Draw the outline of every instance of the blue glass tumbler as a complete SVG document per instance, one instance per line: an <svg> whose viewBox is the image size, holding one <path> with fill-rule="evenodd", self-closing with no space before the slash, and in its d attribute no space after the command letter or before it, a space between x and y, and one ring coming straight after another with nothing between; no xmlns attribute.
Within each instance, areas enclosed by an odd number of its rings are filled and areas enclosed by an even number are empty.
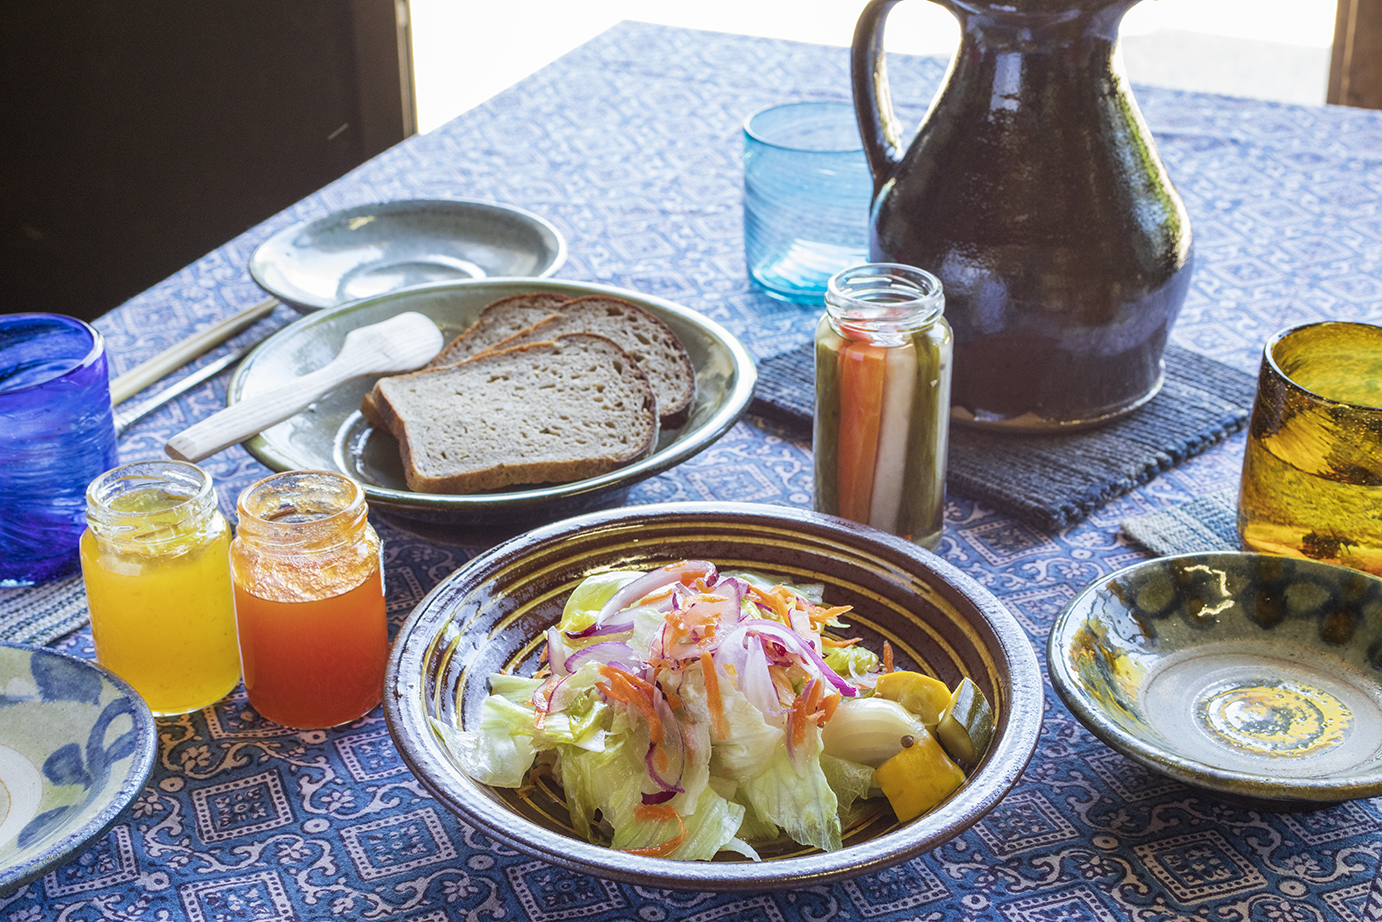
<svg viewBox="0 0 1382 922"><path fill-rule="evenodd" d="M744 124L744 223L745 253L750 280L765 293L780 300L820 305L830 278L838 271L868 262L868 225L873 183L858 130L853 106L850 102L822 101L778 105L753 113Z"/></svg>
<svg viewBox="0 0 1382 922"><path fill-rule="evenodd" d="M0 316L0 586L12 587L42 583L78 572L78 542L86 526L86 489L91 480L118 463L104 340L93 327L75 318L52 314L22 313Z"/></svg>

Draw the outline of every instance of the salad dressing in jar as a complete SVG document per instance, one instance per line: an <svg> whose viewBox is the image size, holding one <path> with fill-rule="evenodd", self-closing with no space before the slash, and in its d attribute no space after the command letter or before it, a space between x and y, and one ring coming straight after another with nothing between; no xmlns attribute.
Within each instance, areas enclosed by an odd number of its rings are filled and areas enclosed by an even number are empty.
<svg viewBox="0 0 1382 922"><path fill-rule="evenodd" d="M944 301L940 280L924 270L896 264L868 264L844 270L830 279L825 298L826 310L816 330L816 406L813 445L815 464L814 508L899 535L931 550L939 545L943 519L952 345L951 329L943 317Z"/></svg>
<svg viewBox="0 0 1382 922"><path fill-rule="evenodd" d="M181 714L213 704L233 689L240 677L228 556L231 530L218 509L210 475L193 464L168 459L130 463L105 472L89 484L87 491L87 529L80 539L80 556L98 662L130 683L158 716Z"/></svg>
<svg viewBox="0 0 1382 922"><path fill-rule="evenodd" d="M230 550L244 679L251 705L265 718L298 729L319 729L350 722L370 711L381 699L388 648L381 542L368 522L362 487L345 476L323 471L299 471L273 475L245 488L238 500L239 526Z"/></svg>

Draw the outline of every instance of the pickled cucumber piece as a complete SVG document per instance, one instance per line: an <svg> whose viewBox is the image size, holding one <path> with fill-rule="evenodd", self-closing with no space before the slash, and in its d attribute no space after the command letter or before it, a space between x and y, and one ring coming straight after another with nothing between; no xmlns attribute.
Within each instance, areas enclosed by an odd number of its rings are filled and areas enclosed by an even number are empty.
<svg viewBox="0 0 1382 922"><path fill-rule="evenodd" d="M959 787L966 780L963 771L948 756L930 732L924 730L902 741L911 742L874 771L874 784L880 788L887 797L899 821L906 822L932 809Z"/></svg>
<svg viewBox="0 0 1382 922"><path fill-rule="evenodd" d="M951 696L949 706L937 724L937 736L947 752L954 758L968 766L975 765L986 749L993 735L993 716L991 708L983 692L967 676L959 682Z"/></svg>
<svg viewBox="0 0 1382 922"><path fill-rule="evenodd" d="M875 695L901 704L909 711L918 716L928 729L934 730L951 701L951 691L941 680L912 671L896 671L880 676L875 687Z"/></svg>

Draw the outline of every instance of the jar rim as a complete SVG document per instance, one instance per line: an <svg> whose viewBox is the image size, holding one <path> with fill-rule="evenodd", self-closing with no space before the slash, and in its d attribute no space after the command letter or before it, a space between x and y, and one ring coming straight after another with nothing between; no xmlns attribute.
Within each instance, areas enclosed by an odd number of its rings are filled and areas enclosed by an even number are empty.
<svg viewBox="0 0 1382 922"><path fill-rule="evenodd" d="M353 522L366 518L367 510L364 489L354 479L334 471L310 470L278 472L256 481L241 492L236 503L240 532L251 532L256 538L295 546L314 542L320 536L348 528ZM310 511L303 512L303 505L309 500L315 500ZM303 518L287 519L296 513L303 514ZM276 501L272 511L268 504Z"/></svg>
<svg viewBox="0 0 1382 922"><path fill-rule="evenodd" d="M842 270L829 278L825 299L827 310L833 317L855 323L875 323L918 328L933 322L943 314L945 305L942 281L931 272L914 266L896 263L867 263Z"/></svg>
<svg viewBox="0 0 1382 922"><path fill-rule="evenodd" d="M113 522L145 517L145 512L127 512L111 508L109 503L115 496L147 486L171 484L185 489L173 494L182 500L163 511L171 512L193 505L201 506L209 498L215 496L212 477L203 469L193 463L171 459L151 459L123 464L104 472L91 481L86 490L88 516L97 511L102 518Z"/></svg>

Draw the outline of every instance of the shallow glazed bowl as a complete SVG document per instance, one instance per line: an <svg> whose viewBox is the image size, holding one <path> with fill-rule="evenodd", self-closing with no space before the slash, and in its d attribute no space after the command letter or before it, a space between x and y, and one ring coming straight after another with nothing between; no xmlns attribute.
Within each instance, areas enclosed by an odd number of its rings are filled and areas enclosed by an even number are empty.
<svg viewBox="0 0 1382 922"><path fill-rule="evenodd" d="M0 893L7 892L67 862L106 831L147 783L158 750L155 720L141 697L124 681L88 660L41 648L14 644L0 644L0 795Z"/></svg>
<svg viewBox="0 0 1382 922"><path fill-rule="evenodd" d="M928 851L967 829L996 805L1020 777L1034 749L1044 704L1036 654L1014 618L990 593L942 559L900 539L837 519L791 508L729 504L665 504L589 514L532 531L491 550L445 579L413 612L395 643L385 684L384 713L401 757L433 795L467 822L525 853L574 871L649 887L705 891L792 888L878 870ZM845 620L872 650L891 643L899 668L920 668L952 685L967 674L982 688L995 708L996 732L985 755L956 793L932 812L900 826L886 806L845 832L843 849L825 853L790 842L754 843L765 860L680 861L634 855L589 842L573 832L560 788L546 782L525 790L489 788L465 776L428 723L430 718L460 727L473 726L489 689L488 676L505 668L529 675L537 668L545 630L559 619L566 596L587 574L610 569L650 569L685 558L709 560L724 568L749 568L800 582L824 583L826 604L855 606Z"/></svg>
<svg viewBox="0 0 1382 922"><path fill-rule="evenodd" d="M1318 561L1238 552L1222 552L1159 558L1127 568L1086 588L1060 614L1051 632L1047 652L1051 682L1074 715L1105 743L1145 766L1186 783L1275 809L1290 809L1382 794L1382 578Z"/></svg>
<svg viewBox="0 0 1382 922"><path fill-rule="evenodd" d="M325 365L339 351L347 333L360 326L377 323L404 311L417 311L435 320L448 339L469 326L485 306L502 297L532 291L556 292L572 297L600 294L626 299L652 312L672 329L687 349L696 372L696 394L685 425L663 430L652 455L603 475L570 483L523 487L501 492L453 495L413 493L407 489L397 442L390 433L374 429L359 413L360 401L378 378L358 377L328 393L306 410L246 441L245 448L272 470L322 469L339 471L363 483L370 509L387 513L445 537L441 527L517 525L509 531L622 502L630 487L699 453L728 431L749 405L757 376L750 355L732 334L703 315L667 300L611 286L564 281L525 279L481 279L427 285L365 299L301 318L265 341L238 368L228 387L228 403L232 404Z"/></svg>
<svg viewBox="0 0 1382 922"><path fill-rule="evenodd" d="M523 209L487 202L453 199L423 199L364 204L284 228L257 247L248 264L252 276L261 287L301 312L313 311L415 285L468 278L546 276L555 272L567 258L564 238L548 221Z"/></svg>

